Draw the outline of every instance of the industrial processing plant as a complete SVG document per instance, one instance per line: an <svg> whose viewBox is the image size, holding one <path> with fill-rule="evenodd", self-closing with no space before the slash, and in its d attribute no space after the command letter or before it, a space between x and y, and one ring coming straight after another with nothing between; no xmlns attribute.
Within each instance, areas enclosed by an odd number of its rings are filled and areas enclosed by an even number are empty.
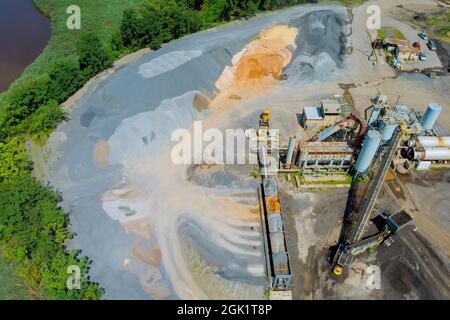
<svg viewBox="0 0 450 320"><path fill-rule="evenodd" d="M390 246L397 232L413 222L413 217L403 209L396 212L383 213L373 216L373 209L387 174L405 174L409 171L448 168L450 159L450 137L440 135L447 133L437 122L443 107L436 103L430 103L422 115L410 107L401 105L389 105L387 96L379 94L365 110L366 117L362 118L358 112L332 112L332 119L324 109L325 104L321 102L319 107L305 107L300 121L307 135L312 137L307 140L299 140L295 137L289 137L287 147L279 149L260 147L259 154L262 178L261 193L265 200L262 206L264 214L267 250L272 279L271 285L273 297L277 297L279 293L288 291L292 276L282 221L283 216L274 177L279 173L295 176L295 184L298 190L301 186L299 176L310 176L308 182L323 181L323 177L331 176L330 181L340 175L351 177L348 204L344 214L341 236L335 249L330 249L330 267L335 276L341 276L351 265L355 257L371 250L375 250L379 245ZM334 95L335 104L343 103L332 110L349 109L342 97ZM268 120L264 120L264 130L259 129L258 135L267 135L267 141L271 140ZM267 170L273 161L280 166L276 172ZM358 195L361 201L356 201L355 190L359 187L364 189L363 193ZM267 108L260 118L270 119Z"/></svg>
<svg viewBox="0 0 450 320"><path fill-rule="evenodd" d="M257 300L268 306L283 305L273 300L450 300L450 38L449 29L450 5L449 0L343 0L335 1L277 0L121 0L96 1L34 0L41 10L51 16L52 37L42 55L11 88L0 96L0 298L41 299L167 300L223 300L225 305L236 300ZM69 8L81 11L81 29L66 29ZM185 303L178 318L188 315L201 319L202 315L188 313L190 303ZM21 4L32 0L0 0L0 3Z"/></svg>

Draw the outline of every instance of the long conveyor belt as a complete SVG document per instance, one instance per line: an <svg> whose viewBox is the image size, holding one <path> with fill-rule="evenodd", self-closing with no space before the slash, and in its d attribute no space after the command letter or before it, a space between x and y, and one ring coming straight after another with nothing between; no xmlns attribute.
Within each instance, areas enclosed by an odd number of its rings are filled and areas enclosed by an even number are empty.
<svg viewBox="0 0 450 320"><path fill-rule="evenodd" d="M390 165L396 153L400 140L401 136L401 132L398 130L396 130L391 140L379 166L375 177L371 187L365 199L361 212L358 214L357 221L348 239L350 243L354 243L360 241L364 234L366 227L371 216L371 212L375 203L377 199L386 175Z"/></svg>

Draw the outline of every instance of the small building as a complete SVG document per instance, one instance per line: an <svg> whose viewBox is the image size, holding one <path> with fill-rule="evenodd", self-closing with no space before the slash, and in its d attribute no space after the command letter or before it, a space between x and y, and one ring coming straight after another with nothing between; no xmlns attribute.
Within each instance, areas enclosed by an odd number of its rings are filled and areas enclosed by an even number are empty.
<svg viewBox="0 0 450 320"><path fill-rule="evenodd" d="M304 107L302 117L302 124L305 129L311 131L319 130L323 127L324 117L322 110L320 107Z"/></svg>
<svg viewBox="0 0 450 320"><path fill-rule="evenodd" d="M324 117L326 122L326 126L333 124L339 120L340 120L340 116L342 112L341 104L336 100L334 99L328 99L324 100L321 100L321 106Z"/></svg>
<svg viewBox="0 0 450 320"><path fill-rule="evenodd" d="M340 120L342 111L342 106L340 102L335 99L326 99L320 101L320 106L310 107L304 107L302 117L301 123L305 130L312 131L319 131L335 123Z"/></svg>
<svg viewBox="0 0 450 320"><path fill-rule="evenodd" d="M418 56L420 52L420 47L416 47L407 40L404 40L387 38L385 41L385 49L393 55L397 60L401 61L414 60L418 60Z"/></svg>
<svg viewBox="0 0 450 320"><path fill-rule="evenodd" d="M339 115L341 112L341 105L337 100L333 99L324 99L326 100L321 100L321 107L323 111L324 115Z"/></svg>

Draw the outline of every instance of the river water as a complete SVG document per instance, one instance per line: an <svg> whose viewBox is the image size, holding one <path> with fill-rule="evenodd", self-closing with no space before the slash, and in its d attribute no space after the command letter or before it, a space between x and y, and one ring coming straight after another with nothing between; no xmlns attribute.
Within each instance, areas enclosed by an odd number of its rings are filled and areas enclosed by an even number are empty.
<svg viewBox="0 0 450 320"><path fill-rule="evenodd" d="M51 29L50 20L39 12L34 6L31 0L0 0L0 92L5 91L13 81L17 79L28 65L33 62L42 51L46 45L51 35Z"/></svg>

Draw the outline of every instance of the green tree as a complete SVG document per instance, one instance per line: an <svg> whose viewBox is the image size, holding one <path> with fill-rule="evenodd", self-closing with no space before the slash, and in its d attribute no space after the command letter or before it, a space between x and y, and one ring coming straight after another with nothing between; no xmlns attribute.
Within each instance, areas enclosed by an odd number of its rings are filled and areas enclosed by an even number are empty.
<svg viewBox="0 0 450 320"><path fill-rule="evenodd" d="M251 0L225 0L225 5L222 12L221 19L228 21L233 19L247 17L256 13L257 9L257 5Z"/></svg>
<svg viewBox="0 0 450 320"><path fill-rule="evenodd" d="M68 217L58 205L61 199L59 194L41 184L30 175L21 177L15 177L0 183L0 234L0 245L5 255L20 265L19 274L36 288L42 288L46 299L96 299L101 297L103 290L97 284L89 282L88 273L90 262L86 257L78 258L78 252L72 251L65 253L64 242L73 235L67 231ZM79 266L82 272L81 283L81 290L69 290L66 285L67 275L67 268L73 265Z"/></svg>
<svg viewBox="0 0 450 320"><path fill-rule="evenodd" d="M173 0L166 0L162 6L161 4L161 10L159 11L164 27L169 30L173 38L176 39L182 36L198 31L201 27L199 13L191 9L184 4L178 3Z"/></svg>
<svg viewBox="0 0 450 320"><path fill-rule="evenodd" d="M225 9L226 5L226 0L206 0L202 7L202 11L201 13L203 26L208 27L215 24L216 23L224 20L224 15L223 13Z"/></svg>
<svg viewBox="0 0 450 320"><path fill-rule="evenodd" d="M162 44L171 40L172 36L169 29L167 27L167 23L165 24L162 18L157 9L150 7L146 11L143 15L140 25L140 32L141 46L148 46L152 49L158 49Z"/></svg>
<svg viewBox="0 0 450 320"><path fill-rule="evenodd" d="M37 79L32 79L23 81L17 84L10 89L5 96L4 100L0 106L0 141L13 137L18 134L23 132L23 128L19 125L30 116L42 105L49 101L48 90L50 80L47 76L43 76Z"/></svg>
<svg viewBox="0 0 450 320"><path fill-rule="evenodd" d="M88 273L90 265L90 261L86 257L78 258L78 252L73 250L68 253L60 252L55 256L50 265L42 267L42 282L47 299L58 300L95 300L101 298L105 291L99 287L96 283L91 283L88 277ZM66 282L68 277L67 270L67 266L75 266L79 267L81 272L80 289L74 290L67 288Z"/></svg>
<svg viewBox="0 0 450 320"><path fill-rule="evenodd" d="M71 95L75 92L82 86L84 82L84 78L81 71L78 59L70 58L59 60L53 63L50 67L49 75L50 79L48 91L48 96L53 99L59 103L63 102Z"/></svg>
<svg viewBox="0 0 450 320"><path fill-rule="evenodd" d="M67 120L67 115L65 111L54 101L50 101L50 102L40 107L35 113L32 117L29 129L29 133L38 138L41 137L45 137L53 131L62 121Z"/></svg>
<svg viewBox="0 0 450 320"><path fill-rule="evenodd" d="M9 179L16 176L22 175L26 172L31 169L31 163L28 156L27 151L23 142L18 137L12 138L12 140L5 144L0 142L0 182L4 180Z"/></svg>
<svg viewBox="0 0 450 320"><path fill-rule="evenodd" d="M128 9L124 11L122 20L120 28L120 32L122 40L123 46L131 48L137 46L139 33L140 23L139 18L137 12L133 9Z"/></svg>
<svg viewBox="0 0 450 320"><path fill-rule="evenodd" d="M112 58L110 52L107 51L101 42L98 36L94 33L88 33L83 36L78 44L77 51L79 58L81 70L83 70L84 74L88 76L91 76L96 74L111 66L112 62Z"/></svg>
<svg viewBox="0 0 450 320"><path fill-rule="evenodd" d="M116 32L112 37L111 42L111 51L112 49L114 59L118 58L121 54L122 53L125 51L124 48L122 37L120 32Z"/></svg>

